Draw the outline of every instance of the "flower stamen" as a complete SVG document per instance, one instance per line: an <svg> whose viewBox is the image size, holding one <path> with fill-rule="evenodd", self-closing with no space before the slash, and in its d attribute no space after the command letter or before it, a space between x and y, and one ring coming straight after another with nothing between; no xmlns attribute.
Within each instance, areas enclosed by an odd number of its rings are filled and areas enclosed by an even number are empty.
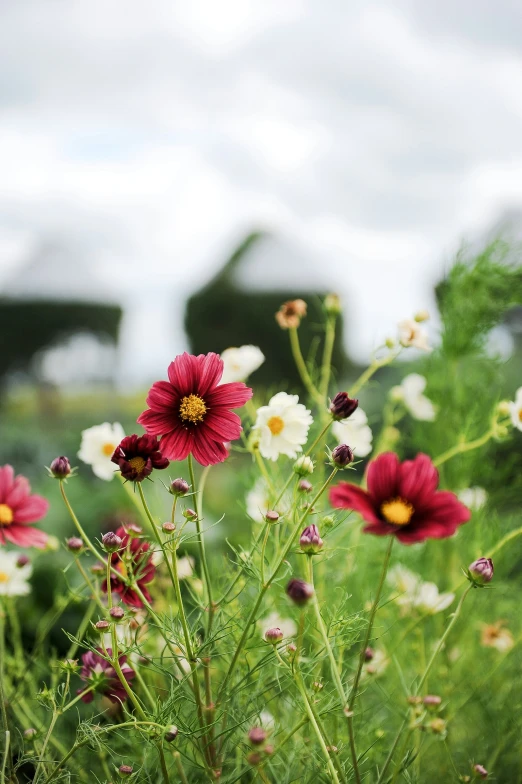
<svg viewBox="0 0 522 784"><path fill-rule="evenodd" d="M13 521L14 515L12 509L8 505L4 504L0 504L0 525L10 525Z"/></svg>
<svg viewBox="0 0 522 784"><path fill-rule="evenodd" d="M128 462L132 467L138 474L142 472L147 462L140 456L135 456L137 457L131 458Z"/></svg>
<svg viewBox="0 0 522 784"><path fill-rule="evenodd" d="M108 443L103 444L101 452L106 456L110 457L114 453L116 446L112 443Z"/></svg>
<svg viewBox="0 0 522 784"><path fill-rule="evenodd" d="M202 421L207 410L207 407L203 399L197 395L192 394L182 398L179 409L179 415L182 420L189 421L195 424Z"/></svg>
<svg viewBox="0 0 522 784"><path fill-rule="evenodd" d="M414 508L411 503L399 497L397 497L384 502L381 506L381 512L386 521L394 525L403 526L409 523L414 512Z"/></svg>
<svg viewBox="0 0 522 784"><path fill-rule="evenodd" d="M4 584L8 582L10 580L10 576L6 572L0 571L0 584Z"/></svg>
<svg viewBox="0 0 522 784"><path fill-rule="evenodd" d="M273 416L268 420L267 425L272 434L273 435L277 435L281 433L284 428L285 424L283 419L278 416Z"/></svg>

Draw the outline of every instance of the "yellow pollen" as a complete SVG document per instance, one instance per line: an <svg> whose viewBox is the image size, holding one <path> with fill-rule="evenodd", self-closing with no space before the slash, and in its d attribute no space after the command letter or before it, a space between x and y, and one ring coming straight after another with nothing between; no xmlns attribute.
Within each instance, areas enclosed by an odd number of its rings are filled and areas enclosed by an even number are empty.
<svg viewBox="0 0 522 784"><path fill-rule="evenodd" d="M14 517L12 509L8 505L4 504L0 504L0 525L8 525L12 523Z"/></svg>
<svg viewBox="0 0 522 784"><path fill-rule="evenodd" d="M522 423L522 406L519 410L518 415L519 421L521 421Z"/></svg>
<svg viewBox="0 0 522 784"><path fill-rule="evenodd" d="M5 584L6 583L10 580L10 576L6 573L2 571L0 571L0 584L3 583Z"/></svg>
<svg viewBox="0 0 522 784"><path fill-rule="evenodd" d="M281 433L284 428L285 424L282 418L278 416L273 416L268 420L267 425L272 434L273 435L277 435Z"/></svg>
<svg viewBox="0 0 522 784"><path fill-rule="evenodd" d="M102 451L105 456L112 456L116 448L114 444L110 443L105 443L102 447Z"/></svg>
<svg viewBox="0 0 522 784"><path fill-rule="evenodd" d="M386 521L394 525L403 526L409 523L414 512L413 506L408 502L399 497L384 502L381 506L381 511Z"/></svg>
<svg viewBox="0 0 522 784"><path fill-rule="evenodd" d="M115 564L115 567L118 572L119 571L123 578L126 580L128 579L128 570L124 561L120 560Z"/></svg>
<svg viewBox="0 0 522 784"><path fill-rule="evenodd" d="M132 467L137 473L141 473L146 464L146 462L142 457L138 456L137 456L128 461L130 462L129 463Z"/></svg>
<svg viewBox="0 0 522 784"><path fill-rule="evenodd" d="M202 421L207 410L207 407L203 399L197 395L193 394L182 398L179 409L180 418L186 421L189 421L195 424L198 422Z"/></svg>

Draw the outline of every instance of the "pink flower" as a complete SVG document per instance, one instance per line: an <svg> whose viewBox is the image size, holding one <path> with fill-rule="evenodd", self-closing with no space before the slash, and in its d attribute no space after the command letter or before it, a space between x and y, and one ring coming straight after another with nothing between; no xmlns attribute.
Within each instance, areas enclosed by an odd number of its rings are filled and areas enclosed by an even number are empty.
<svg viewBox="0 0 522 784"><path fill-rule="evenodd" d="M240 382L219 384L223 371L223 361L216 353L195 356L184 353L176 358L168 367L169 381L160 381L153 384L146 401L149 407L137 420L149 434L161 436L160 447L161 453L170 460L183 460L191 453L203 467L224 461L228 455L225 442L239 438L242 429L240 417L229 409L244 405L252 396L252 390Z"/></svg>
<svg viewBox="0 0 522 784"><path fill-rule="evenodd" d="M83 695L82 701L89 704L93 699L93 692L101 693L113 702L122 702L126 700L127 694L113 667L102 655L102 649L98 648L98 653L89 651L82 655L82 667L79 673L80 678L85 682L86 686L92 686L93 690ZM134 671L126 665L127 658L124 654L117 658L127 683L131 683L135 675ZM112 657L112 648L106 648L108 657ZM85 690L85 686L76 693L80 694Z"/></svg>
<svg viewBox="0 0 522 784"><path fill-rule="evenodd" d="M33 547L44 548L48 538L44 532L29 526L28 523L34 522L44 517L48 511L49 503L46 499L38 495L31 495L30 482L22 475L15 477L13 468L8 464L0 468L0 545L10 542L21 547Z"/></svg>
<svg viewBox="0 0 522 784"><path fill-rule="evenodd" d="M109 555L113 567L121 575L121 579L111 572L111 593L117 593L125 604L138 608L143 607L143 602L136 590L132 588L130 582L134 581L149 604L152 600L147 585L155 578L155 568L152 557L149 551L151 545L140 536L141 529L128 526L127 530L122 526L116 531L116 535L121 541L121 548ZM101 590L107 593L107 580L102 583Z"/></svg>
<svg viewBox="0 0 522 784"><path fill-rule="evenodd" d="M439 475L430 458L424 454L418 454L414 459L401 462L395 453L383 453L369 464L367 476L368 492L348 482L341 482L330 490L330 501L334 507L350 509L359 513L367 523L363 531L377 535L395 535L402 543L409 544L423 541L429 538L445 538L453 535L458 527L470 519L471 513L451 492L438 490Z"/></svg>

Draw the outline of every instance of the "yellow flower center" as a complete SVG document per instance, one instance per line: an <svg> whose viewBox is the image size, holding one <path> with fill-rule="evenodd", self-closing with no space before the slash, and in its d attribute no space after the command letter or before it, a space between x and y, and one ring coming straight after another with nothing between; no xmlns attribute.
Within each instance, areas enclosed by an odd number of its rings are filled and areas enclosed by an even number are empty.
<svg viewBox="0 0 522 784"><path fill-rule="evenodd" d="M272 434L273 435L277 435L281 433L284 428L285 424L282 418L278 416L273 416L268 420L267 425Z"/></svg>
<svg viewBox="0 0 522 784"><path fill-rule="evenodd" d="M115 450L115 445L111 443L105 443L102 447L102 453L106 456L111 457Z"/></svg>
<svg viewBox="0 0 522 784"><path fill-rule="evenodd" d="M0 504L0 525L8 525L12 523L14 517L12 509L8 505L4 504Z"/></svg>
<svg viewBox="0 0 522 784"><path fill-rule="evenodd" d="M10 576L6 573L2 571L0 571L0 584L3 583L5 584L6 583L10 580Z"/></svg>
<svg viewBox="0 0 522 784"><path fill-rule="evenodd" d="M207 410L207 407L203 399L197 395L193 394L182 398L179 409L179 412L181 419L195 423L202 421Z"/></svg>
<svg viewBox="0 0 522 784"><path fill-rule="evenodd" d="M137 456L128 461L132 467L137 473L141 473L145 466L146 462L141 456Z"/></svg>
<svg viewBox="0 0 522 784"><path fill-rule="evenodd" d="M521 407L518 412L518 417L520 422L521 421L522 423L522 407Z"/></svg>
<svg viewBox="0 0 522 784"><path fill-rule="evenodd" d="M399 497L384 502L381 506L381 512L386 520L388 522L394 525L403 526L409 523L414 512L413 506L408 502Z"/></svg>
<svg viewBox="0 0 522 784"><path fill-rule="evenodd" d="M127 567L124 561L123 560L119 560L115 565L116 570L121 574L124 580L127 580L129 576Z"/></svg>

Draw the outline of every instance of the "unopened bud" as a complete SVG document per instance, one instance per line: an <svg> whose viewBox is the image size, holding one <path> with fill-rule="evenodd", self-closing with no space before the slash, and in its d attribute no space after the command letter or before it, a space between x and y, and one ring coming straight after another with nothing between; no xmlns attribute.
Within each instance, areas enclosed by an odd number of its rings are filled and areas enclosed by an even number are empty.
<svg viewBox="0 0 522 784"><path fill-rule="evenodd" d="M190 487L188 483L182 478L177 478L171 483L169 491L172 494L178 496L182 496L186 495L189 491Z"/></svg>
<svg viewBox="0 0 522 784"><path fill-rule="evenodd" d="M281 641L284 637L283 631L278 627L273 627L266 630L264 637L267 642L274 645Z"/></svg>
<svg viewBox="0 0 522 784"><path fill-rule="evenodd" d="M66 540L66 545L67 549L71 552L75 552L75 553L79 552L83 549L84 545L83 540L79 537L72 537Z"/></svg>
<svg viewBox="0 0 522 784"><path fill-rule="evenodd" d="M279 519L279 513L274 510L268 510L265 515L265 518L266 522L271 523L276 523Z"/></svg>
<svg viewBox="0 0 522 784"><path fill-rule="evenodd" d="M294 472L299 475L304 476L313 473L314 469L314 464L312 459L308 455L303 455L296 460L293 467Z"/></svg>
<svg viewBox="0 0 522 784"><path fill-rule="evenodd" d="M304 605L314 596L314 589L312 585L298 578L292 578L287 585L286 592L290 599L299 606Z"/></svg>
<svg viewBox="0 0 522 784"><path fill-rule="evenodd" d="M103 535L101 540L105 551L111 553L115 552L121 548L123 543L121 538L118 535L111 531Z"/></svg>
<svg viewBox="0 0 522 784"><path fill-rule="evenodd" d="M313 490L313 486L307 479L303 479L299 481L298 486L298 490L303 493L309 493Z"/></svg>
<svg viewBox="0 0 522 784"><path fill-rule="evenodd" d="M125 614L125 612L122 607L118 606L115 606L110 609L109 613L112 619L119 620L123 618Z"/></svg>
<svg viewBox="0 0 522 784"><path fill-rule="evenodd" d="M322 549L324 544L319 532L317 525L313 524L306 527L303 531L300 537L300 546L302 551L308 553L317 553Z"/></svg>
<svg viewBox="0 0 522 784"><path fill-rule="evenodd" d="M482 557L473 562L468 568L468 579L476 586L482 587L484 585L488 583L493 579L494 569L492 560L488 558Z"/></svg>
<svg viewBox="0 0 522 784"><path fill-rule="evenodd" d="M18 558L17 559L16 564L17 568L22 568L30 563L30 560L28 556L24 554L20 554Z"/></svg>
<svg viewBox="0 0 522 784"><path fill-rule="evenodd" d="M445 720L439 717L435 718L430 722L429 727L434 734L444 735L447 728L447 724Z"/></svg>
<svg viewBox="0 0 522 784"><path fill-rule="evenodd" d="M182 513L186 520L191 521L193 522L197 520L197 515L196 511L190 508L186 508Z"/></svg>
<svg viewBox="0 0 522 784"><path fill-rule="evenodd" d="M331 402L329 409L334 419L339 420L343 420L349 418L355 411L358 407L358 400L350 398L347 392L338 392Z"/></svg>
<svg viewBox="0 0 522 784"><path fill-rule="evenodd" d="M247 761L250 765L255 766L259 765L261 762L263 758L261 753L257 751L251 751L247 756Z"/></svg>
<svg viewBox="0 0 522 784"><path fill-rule="evenodd" d="M341 444L335 447L331 454L332 461L335 466L339 468L344 468L352 463L354 459L354 455L352 450L347 444Z"/></svg>
<svg viewBox="0 0 522 784"><path fill-rule="evenodd" d="M100 620L94 624L94 629L99 633L105 633L108 629L109 631L110 626L109 622L105 620Z"/></svg>
<svg viewBox="0 0 522 784"><path fill-rule="evenodd" d="M502 401L498 403L497 410L498 414L505 416L509 416L511 412L511 406L509 401Z"/></svg>
<svg viewBox="0 0 522 784"><path fill-rule="evenodd" d="M248 733L248 738L250 742L254 745L260 745L264 743L267 738L267 734L265 730L261 727L252 727Z"/></svg>
<svg viewBox="0 0 522 784"><path fill-rule="evenodd" d="M99 575L104 574L106 573L106 569L102 563L98 562L94 564L90 567L91 574L92 573L96 575L99 574Z"/></svg>
<svg viewBox="0 0 522 784"><path fill-rule="evenodd" d="M324 688L324 684L318 681L314 681L312 684L312 688L315 692L319 692L320 691Z"/></svg>
<svg viewBox="0 0 522 784"><path fill-rule="evenodd" d="M129 777L132 775L133 771L133 767L128 765L121 765L118 770L121 777Z"/></svg>
<svg viewBox="0 0 522 784"><path fill-rule="evenodd" d="M426 321L429 320L430 316L429 312L426 310L420 310L414 315L414 319L417 323L421 323Z"/></svg>
<svg viewBox="0 0 522 784"><path fill-rule="evenodd" d="M437 695L426 695L422 701L425 706L430 707L436 707L440 705L442 701L441 697Z"/></svg>
<svg viewBox="0 0 522 784"><path fill-rule="evenodd" d="M338 295L334 293L330 293L325 297L323 305L326 313L330 315L339 315L342 311L341 299Z"/></svg>
<svg viewBox="0 0 522 784"><path fill-rule="evenodd" d="M61 663L61 667L62 667L64 671L74 673L79 669L78 659L66 659Z"/></svg>
<svg viewBox="0 0 522 784"><path fill-rule="evenodd" d="M367 647L364 652L364 659L367 663L368 662L372 661L375 655L375 652L373 648L369 647Z"/></svg>
<svg viewBox="0 0 522 784"><path fill-rule="evenodd" d="M24 730L23 735L24 739L31 741L36 737L38 733L36 729L34 728L28 728Z"/></svg>
<svg viewBox="0 0 522 784"><path fill-rule="evenodd" d="M59 456L61 457L57 457L52 461L49 469L53 477L60 480L64 479L71 474L71 467L68 458L64 456Z"/></svg>
<svg viewBox="0 0 522 784"><path fill-rule="evenodd" d="M472 769L474 774L476 778L481 779L485 779L489 776L488 772L484 766L480 764L474 764Z"/></svg>
<svg viewBox="0 0 522 784"><path fill-rule="evenodd" d="M275 317L279 325L283 329L298 328L302 318L306 316L307 310L307 304L301 299L294 300L285 302L280 308Z"/></svg>
<svg viewBox="0 0 522 784"><path fill-rule="evenodd" d="M45 550L49 552L57 552L60 548L60 542L56 536L52 535L48 535L45 546Z"/></svg>
<svg viewBox="0 0 522 784"><path fill-rule="evenodd" d="M162 524L162 530L166 533L170 533L176 530L176 526L174 523L170 522L166 522Z"/></svg>
<svg viewBox="0 0 522 784"><path fill-rule="evenodd" d="M175 725L171 725L168 729L164 736L164 740L169 743L173 742L177 738L178 734L178 729Z"/></svg>

